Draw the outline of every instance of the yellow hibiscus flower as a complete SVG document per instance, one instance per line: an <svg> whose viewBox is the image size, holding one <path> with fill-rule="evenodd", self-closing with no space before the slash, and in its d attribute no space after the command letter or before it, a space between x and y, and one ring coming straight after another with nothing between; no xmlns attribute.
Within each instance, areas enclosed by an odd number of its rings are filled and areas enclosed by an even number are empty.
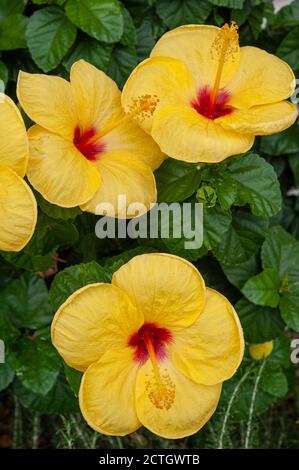
<svg viewBox="0 0 299 470"><path fill-rule="evenodd" d="M155 142L128 116L124 114L121 105L121 94L115 83L104 73L85 61L81 60L73 64L68 82L60 77L20 72L17 90L19 101L27 114L36 124L29 131L30 155L27 175L32 185L48 201L63 207L72 207L80 205L83 210L101 214L102 210L97 211L97 205L103 202L112 204L116 211L107 215L117 215L117 198L119 194L126 195L127 205L137 201L144 204L147 208L156 201L156 189L153 170L162 163L162 154ZM132 111L134 115L143 115L152 104L138 102Z"/></svg>
<svg viewBox="0 0 299 470"><path fill-rule="evenodd" d="M174 158L189 162L202 162L213 163L221 161L230 156L243 153L249 150L253 144L256 135L266 135L281 131L293 124L297 116L296 106L285 100L292 95L295 85L295 77L288 64L273 55L255 47L239 47L237 28L236 24L226 25L221 28L208 25L190 25L177 28L163 35L154 48L149 59L145 60L133 71L124 88L122 98L123 107L127 110L132 100L141 95L148 94L157 96L159 102L152 115L138 124L151 135L160 147L162 151Z"/></svg>
<svg viewBox="0 0 299 470"><path fill-rule="evenodd" d="M267 357L272 353L273 349L273 341L269 341L267 342L254 344L250 344L249 347L249 352L251 357L257 361Z"/></svg>
<svg viewBox="0 0 299 470"><path fill-rule="evenodd" d="M52 322L52 342L69 366L84 372L79 393L80 408L85 419L92 428L99 432L110 435L125 435L134 431L143 425L151 431L165 438L180 438L197 432L209 419L217 407L223 381L230 378L236 371L243 357L244 343L242 331L237 315L229 302L223 295L206 287L203 278L192 264L177 256L166 254L146 254L135 257L113 274L112 284L98 283L85 286L70 296L57 312Z"/></svg>
<svg viewBox="0 0 299 470"><path fill-rule="evenodd" d="M37 208L35 199L31 190L23 179L26 171L28 156L28 141L24 124L18 108L10 98L2 93L0 93L0 113L1 117L0 124L0 250L7 251L20 251L28 242L31 238L35 228L37 216Z"/></svg>

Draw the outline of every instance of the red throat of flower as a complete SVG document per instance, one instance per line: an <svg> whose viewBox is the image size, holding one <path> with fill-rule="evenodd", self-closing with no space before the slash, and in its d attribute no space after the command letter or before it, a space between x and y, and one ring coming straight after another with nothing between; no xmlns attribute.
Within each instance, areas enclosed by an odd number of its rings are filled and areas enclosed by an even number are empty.
<svg viewBox="0 0 299 470"><path fill-rule="evenodd" d="M134 353L134 357L135 361L141 364L145 363L150 356L150 353L153 353L158 360L163 360L166 356L166 344L172 342L172 337L171 333L168 329L160 327L154 323L144 323L143 325L137 332L133 333L129 339L128 344L131 347L135 349Z"/></svg>
<svg viewBox="0 0 299 470"><path fill-rule="evenodd" d="M74 131L74 135L73 142L76 147L88 160L92 161L96 161L100 155L105 149L105 144L100 140L96 140L92 139L97 135L96 129L92 127L84 131L78 125Z"/></svg>
<svg viewBox="0 0 299 470"><path fill-rule="evenodd" d="M212 94L211 90L209 86L205 86L199 90L197 98L191 102L191 106L200 114L210 119L215 119L219 117L227 115L233 112L234 108L228 105L230 97L230 93L224 90L220 90L217 94L216 101L212 104Z"/></svg>

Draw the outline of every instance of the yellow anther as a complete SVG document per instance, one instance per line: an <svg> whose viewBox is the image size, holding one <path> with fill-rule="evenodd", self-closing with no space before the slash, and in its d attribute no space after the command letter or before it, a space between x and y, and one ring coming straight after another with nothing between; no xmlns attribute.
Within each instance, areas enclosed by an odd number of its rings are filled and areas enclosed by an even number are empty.
<svg viewBox="0 0 299 470"><path fill-rule="evenodd" d="M147 118L152 116L160 99L155 95L146 94L139 97L132 99L132 103L128 106L128 110L127 114L132 118L137 117L140 122L143 122Z"/></svg>
<svg viewBox="0 0 299 470"><path fill-rule="evenodd" d="M156 408L161 409L169 410L174 403L176 390L175 389L175 385L166 369L165 368L161 374L157 361L153 345L152 345L151 341L147 341L146 345L149 355L153 369L150 375L148 375L145 386L145 390L148 397L153 404Z"/></svg>
<svg viewBox="0 0 299 470"><path fill-rule="evenodd" d="M210 108L210 112L213 110L217 97L220 85L221 77L223 69L225 62L234 62L238 51L238 27L235 22L231 22L231 25L225 24L220 30L220 31L213 42L211 48L211 52L213 60L218 60L218 65L214 83L213 88L211 93Z"/></svg>

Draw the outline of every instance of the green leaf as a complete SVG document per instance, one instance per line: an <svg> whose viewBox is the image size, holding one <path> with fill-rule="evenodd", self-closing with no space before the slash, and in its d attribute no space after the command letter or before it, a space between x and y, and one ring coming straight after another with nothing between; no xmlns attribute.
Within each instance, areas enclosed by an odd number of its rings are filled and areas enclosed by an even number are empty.
<svg viewBox="0 0 299 470"><path fill-rule="evenodd" d="M261 273L249 279L245 284L241 292L252 302L257 305L269 306L274 308L278 306L280 301L279 289L280 283L279 273L274 269L268 268Z"/></svg>
<svg viewBox="0 0 299 470"><path fill-rule="evenodd" d="M51 343L49 343L38 338L33 338L23 337L15 346L14 350L10 352L9 363L14 369L19 380L21 381L23 385L34 393L45 395L51 390L58 376L61 365L61 360Z"/></svg>
<svg viewBox="0 0 299 470"><path fill-rule="evenodd" d="M283 367L284 368L289 368L291 364L290 363L291 349L290 342L290 338L287 337L283 335L279 335L274 341L274 345L273 350L270 356L269 357L271 364Z"/></svg>
<svg viewBox="0 0 299 470"><path fill-rule="evenodd" d="M65 208L52 204L51 204L42 197L39 193L35 192L35 196L38 204L44 214L45 214L53 219L59 219L64 220L73 219L82 212L79 207L69 208Z"/></svg>
<svg viewBox="0 0 299 470"><path fill-rule="evenodd" d="M237 198L238 205L250 204L253 215L269 217L275 215L281 208L282 201L280 187L276 174L272 165L268 163L262 158L255 154L249 154L244 156L232 158L228 163L228 168L232 177L237 185Z"/></svg>
<svg viewBox="0 0 299 470"><path fill-rule="evenodd" d="M88 284L99 282L111 282L111 276L108 271L97 263L93 261L93 262L71 266L58 273L52 283L49 295L50 302L54 310L57 310L58 308L72 293Z"/></svg>
<svg viewBox="0 0 299 470"><path fill-rule="evenodd" d="M7 50L12 50L22 48L26 48L27 45L25 36L28 18L20 14L13 14L6 17L0 24L0 50L4 51Z"/></svg>
<svg viewBox="0 0 299 470"><path fill-rule="evenodd" d="M299 0L294 0L291 4L286 6L279 10L280 11L276 14L271 22L271 27L277 28L286 27L290 27L299 25Z"/></svg>
<svg viewBox="0 0 299 470"><path fill-rule="evenodd" d="M251 256L248 260L242 263L238 264L234 266L228 266L221 263L221 267L230 283L239 289L243 289L242 288L247 280L248 279L256 274L260 271L257 256Z"/></svg>
<svg viewBox="0 0 299 470"><path fill-rule="evenodd" d="M299 26L290 31L284 38L281 43L276 52L277 56L286 61L293 69L298 70L299 64Z"/></svg>
<svg viewBox="0 0 299 470"><path fill-rule="evenodd" d="M212 7L211 3L206 0L202 0L199 2L196 0L159 0L156 7L157 12L160 17L170 29L183 25L190 23L193 24L197 23L198 24L204 23L207 18L212 11Z"/></svg>
<svg viewBox="0 0 299 470"><path fill-rule="evenodd" d="M231 8L236 9L242 9L244 4L245 0L209 0L213 5Z"/></svg>
<svg viewBox="0 0 299 470"><path fill-rule="evenodd" d="M2 92L3 93L7 84L8 78L8 70L5 64L1 61L0 62L0 92Z"/></svg>
<svg viewBox="0 0 299 470"><path fill-rule="evenodd" d="M101 43L87 35L81 33L77 39L73 47L64 59L63 64L67 71L70 71L71 67L73 63L81 59L83 59L96 67L101 70L105 72L107 71L112 51L112 45Z"/></svg>
<svg viewBox="0 0 299 470"><path fill-rule="evenodd" d="M167 158L160 167L155 174L158 192L158 200L165 202L183 201L189 197L198 189L201 178L201 174L197 165L191 164L169 158Z"/></svg>
<svg viewBox="0 0 299 470"><path fill-rule="evenodd" d="M140 246L126 251L118 255L102 259L101 262L102 263L104 268L107 268L111 274L118 270L121 266L129 261L134 257L142 254L149 253L153 253L157 252L157 250L153 248L149 247L142 247Z"/></svg>
<svg viewBox="0 0 299 470"><path fill-rule="evenodd" d="M237 184L227 170L227 164L221 164L219 165L209 165L203 169L202 174L202 180L205 181L215 189L219 203L223 209L229 209L235 201L237 196Z"/></svg>
<svg viewBox="0 0 299 470"><path fill-rule="evenodd" d="M123 17L124 29L123 34L121 38L120 43L125 46L135 46L136 42L136 30L134 25L133 20L128 10L121 4L121 9Z"/></svg>
<svg viewBox="0 0 299 470"><path fill-rule="evenodd" d="M272 268L279 272L281 281L287 276L289 282L297 282L299 278L299 242L296 240L280 226L274 226L269 231L262 247L261 256L264 269L268 268Z"/></svg>
<svg viewBox="0 0 299 470"><path fill-rule="evenodd" d="M157 39L164 33L167 28L166 26L152 8L148 11L143 13L140 22L139 22L136 30L137 36L137 45L136 45L138 57L139 61L143 60L149 56L151 51L154 46Z"/></svg>
<svg viewBox="0 0 299 470"><path fill-rule="evenodd" d="M60 6L62 6L65 2L67 0L32 0L33 2L34 3L38 5L47 4L56 4Z"/></svg>
<svg viewBox="0 0 299 470"><path fill-rule="evenodd" d="M1 0L0 5L0 22L5 18L10 15L23 13L25 6L24 0Z"/></svg>
<svg viewBox="0 0 299 470"><path fill-rule="evenodd" d="M59 377L51 390L44 396L35 393L22 385L20 381L15 381L13 387L14 392L20 401L23 407L29 409L31 413L34 412L45 414L67 414L77 412L79 411L78 404L78 400L74 395L69 385L64 377Z"/></svg>
<svg viewBox="0 0 299 470"><path fill-rule="evenodd" d="M281 368L273 367L271 363L267 363L265 367L265 372L261 379L261 387L264 391L269 393L279 398L283 397L287 394L288 390L288 383L287 378Z"/></svg>
<svg viewBox="0 0 299 470"><path fill-rule="evenodd" d="M289 287L289 291L283 293L280 303L280 309L281 315L284 320L288 326L290 328L298 332L299 332L299 281Z"/></svg>
<svg viewBox="0 0 299 470"><path fill-rule="evenodd" d="M30 328L38 328L49 323L52 318L52 310L48 300L48 291L45 283L42 279L35 275L30 273L25 273L18 279L10 283L6 289L0 293L0 302L2 311L5 311L11 320L17 327Z"/></svg>
<svg viewBox="0 0 299 470"><path fill-rule="evenodd" d="M255 305L244 298L240 299L235 306L243 328L246 341L253 343L261 343L272 340L280 335L284 328L284 324L277 309L273 309L269 307L263 307Z"/></svg>
<svg viewBox="0 0 299 470"><path fill-rule="evenodd" d="M68 0L65 8L66 14L71 21L79 28L89 35L100 41L111 43L117 42L121 39L124 29L124 24L123 17L119 2L116 0L101 0L101 3L97 0L75 0Z"/></svg>
<svg viewBox="0 0 299 470"><path fill-rule="evenodd" d="M29 20L26 36L30 53L35 62L44 72L48 72L56 68L74 42L76 37L76 28L68 19L60 8L56 7L47 7L39 10L33 13Z"/></svg>
<svg viewBox="0 0 299 470"><path fill-rule="evenodd" d="M131 72L138 63L136 49L133 47L125 47L118 45L116 45L113 50L110 61L108 69L108 73L111 78L115 80L119 87L122 88L127 79Z"/></svg>
<svg viewBox="0 0 299 470"><path fill-rule="evenodd" d="M6 313L5 305L4 304L4 308L0 313L0 340L4 341L6 347L9 343L13 342L19 337L20 333L18 329L12 324L9 318L9 314L8 312ZM2 308L2 304L1 306L0 308Z"/></svg>
<svg viewBox="0 0 299 470"><path fill-rule="evenodd" d="M264 218L257 218L247 211L238 209L233 212L233 216L232 223L227 231L221 239L219 243L214 250L214 252L218 260L225 265L234 266L246 261L254 254L258 251L264 239L268 226L268 220Z"/></svg>
<svg viewBox="0 0 299 470"><path fill-rule="evenodd" d="M279 156L285 154L289 154L299 152L299 138L298 125L294 124L293 126L282 132L269 136L263 136L261 139L260 150L264 153L273 156Z"/></svg>
<svg viewBox="0 0 299 470"><path fill-rule="evenodd" d="M3 363L5 364L0 363L0 391L5 390L12 382L14 378L14 374L15 375L13 370L9 365L8 363Z"/></svg>
<svg viewBox="0 0 299 470"><path fill-rule="evenodd" d="M80 383L81 385L81 380L83 375L82 372L80 372L72 368L65 364L64 369L65 375L70 386L75 396L78 397L79 393Z"/></svg>

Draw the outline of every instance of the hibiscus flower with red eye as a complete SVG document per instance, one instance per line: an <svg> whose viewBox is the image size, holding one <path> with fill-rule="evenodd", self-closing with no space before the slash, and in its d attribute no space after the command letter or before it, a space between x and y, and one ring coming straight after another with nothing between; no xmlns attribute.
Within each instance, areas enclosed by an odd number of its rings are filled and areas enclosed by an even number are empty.
<svg viewBox="0 0 299 470"><path fill-rule="evenodd" d="M296 106L287 101L294 91L295 77L288 64L273 55L255 47L239 47L237 25L233 23L220 28L208 25L191 25L183 26L168 32L158 41L153 50L150 58L138 65L129 78L122 93L122 103L126 111L132 99L144 94L157 95L159 102L153 114L143 121L139 121L140 126L152 136L163 152L172 157L182 161L215 163L233 155L244 153L251 148L257 135L267 135L282 131L294 123L297 116Z"/></svg>

